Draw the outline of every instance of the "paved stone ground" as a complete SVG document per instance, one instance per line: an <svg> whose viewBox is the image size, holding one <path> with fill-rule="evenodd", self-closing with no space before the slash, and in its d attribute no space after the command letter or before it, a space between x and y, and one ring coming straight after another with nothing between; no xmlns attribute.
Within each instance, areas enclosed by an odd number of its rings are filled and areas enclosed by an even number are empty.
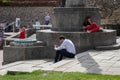
<svg viewBox="0 0 120 80"><path fill-rule="evenodd" d="M3 57L3 52L4 51L0 50L0 75L3 75L7 73L8 72L31 72L37 70L44 70L55 71L72 72L79 72L88 73L105 74L116 75L120 75L120 49L116 50L106 50L102 51L90 50L76 55L75 59L63 59L63 60L59 62L54 64L53 61L54 60L49 59L35 60L19 61L9 64L5 65L2 65ZM120 37L118 40L117 38L117 43L120 43Z"/></svg>
<svg viewBox="0 0 120 80"><path fill-rule="evenodd" d="M56 71L71 72L75 72L90 73L103 74L116 75L120 75L120 49L116 49L118 50L105 50L103 51L91 50L81 53L77 54L75 58L73 59L64 59L61 61L57 63L53 63L53 60L49 59L34 60L20 61L15 62L10 64L4 65L2 65L3 57L3 52L4 51L0 50L0 75L3 75L7 73L8 72L32 72L36 70L43 70ZM120 43L120 37L118 40L117 38L117 43Z"/></svg>
<svg viewBox="0 0 120 80"><path fill-rule="evenodd" d="M54 64L53 62L54 61L49 59L39 60L34 60L20 61L5 65L1 66L0 69L0 74L3 75L7 73L8 71L11 72L31 72L37 70L46 70L55 71L72 72L79 72L88 73L105 74L116 75L120 75L120 50L110 50L102 51L90 50L85 52L84 52L76 55L75 59L63 59L63 60L59 62ZM2 51L0 51L0 60L2 63Z"/></svg>
<svg viewBox="0 0 120 80"><path fill-rule="evenodd" d="M0 50L0 66L2 66L3 56L3 50Z"/></svg>

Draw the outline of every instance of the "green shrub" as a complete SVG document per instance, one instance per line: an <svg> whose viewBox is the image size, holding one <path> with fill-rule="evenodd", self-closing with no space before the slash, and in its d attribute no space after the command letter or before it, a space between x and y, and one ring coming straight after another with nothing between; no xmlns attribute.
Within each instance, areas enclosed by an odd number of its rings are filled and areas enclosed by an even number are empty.
<svg viewBox="0 0 120 80"><path fill-rule="evenodd" d="M116 29L117 33L117 36L120 36L120 29Z"/></svg>

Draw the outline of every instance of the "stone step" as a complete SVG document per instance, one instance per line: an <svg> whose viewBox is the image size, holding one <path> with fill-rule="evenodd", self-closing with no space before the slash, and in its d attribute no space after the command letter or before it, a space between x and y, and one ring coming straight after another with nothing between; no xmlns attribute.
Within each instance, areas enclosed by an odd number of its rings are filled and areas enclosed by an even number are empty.
<svg viewBox="0 0 120 80"><path fill-rule="evenodd" d="M120 38L118 37L117 36L116 42L117 43L112 45L106 46L96 46L95 49L98 50L113 50L120 49Z"/></svg>
<svg viewBox="0 0 120 80"><path fill-rule="evenodd" d="M118 43L113 45L107 46L97 46L96 45L95 50L113 50L120 49L120 43Z"/></svg>
<svg viewBox="0 0 120 80"><path fill-rule="evenodd" d="M46 60L37 60L39 61L36 60L22 61L15 62L10 64L5 65L0 68L0 75L4 75L8 73L11 74L24 73L28 73L32 72L36 70L40 70L55 71L64 71L68 69L66 68L73 67L71 66L75 64L78 62L74 59L63 59L63 60L56 63L53 63L53 60L49 59L44 59Z"/></svg>
<svg viewBox="0 0 120 80"><path fill-rule="evenodd" d="M39 65L35 67L37 67L41 69L42 70L54 71L58 70L56 69L59 68L73 61L75 59L65 59L56 63L51 62L53 63L49 63L49 65L48 66L44 66L44 68L42 65L42 69L40 64L40 67Z"/></svg>
<svg viewBox="0 0 120 80"><path fill-rule="evenodd" d="M11 74L15 74L19 72L23 73L27 73L32 72L36 70L38 70L40 69L34 66L41 65L43 65L52 61L53 60L48 59L44 59L42 60L31 60L23 61L19 61L5 65L1 66L0 69L0 75L4 75L8 73Z"/></svg>
<svg viewBox="0 0 120 80"><path fill-rule="evenodd" d="M7 74L8 70L8 68L13 67L13 66L21 64L21 62L19 60L18 62L10 63L12 64L2 65L0 68L0 75L3 75Z"/></svg>
<svg viewBox="0 0 120 80"><path fill-rule="evenodd" d="M66 72L67 70L72 68L73 66L78 64L80 62L78 60L74 59L69 62L61 66L54 69L54 71L61 71Z"/></svg>

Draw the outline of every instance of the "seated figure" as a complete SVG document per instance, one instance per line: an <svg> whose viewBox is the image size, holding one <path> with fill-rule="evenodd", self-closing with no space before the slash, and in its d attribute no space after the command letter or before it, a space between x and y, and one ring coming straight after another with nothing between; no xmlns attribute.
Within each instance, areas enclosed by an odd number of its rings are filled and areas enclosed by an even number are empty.
<svg viewBox="0 0 120 80"><path fill-rule="evenodd" d="M89 17L86 17L83 23L83 29L86 29L84 30L91 33L92 32L101 32L102 31L101 27L94 22L92 22L91 17L87 16Z"/></svg>
<svg viewBox="0 0 120 80"><path fill-rule="evenodd" d="M40 29L40 28L41 23L40 22L37 18L35 21L35 26L34 24L35 27L34 28L38 30Z"/></svg>
<svg viewBox="0 0 120 80"><path fill-rule="evenodd" d="M20 30L19 38L21 39L25 39L26 37L26 32L25 27L21 27L23 28L21 29Z"/></svg>

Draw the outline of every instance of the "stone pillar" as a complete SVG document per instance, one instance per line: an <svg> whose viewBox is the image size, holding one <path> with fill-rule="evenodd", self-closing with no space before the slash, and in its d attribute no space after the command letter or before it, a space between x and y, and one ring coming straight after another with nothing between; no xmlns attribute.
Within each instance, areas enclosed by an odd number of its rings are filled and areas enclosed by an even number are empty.
<svg viewBox="0 0 120 80"><path fill-rule="evenodd" d="M96 22L98 24L100 24L100 16L99 9L95 7L87 7L88 3L87 5L88 0L66 0L66 7L58 7L54 8L54 16L55 20L53 24L52 30L55 31L81 31L82 29L82 25L84 20L86 16L91 16L92 20Z"/></svg>
<svg viewBox="0 0 120 80"><path fill-rule="evenodd" d="M81 7L86 6L86 0L66 0L66 7Z"/></svg>
<svg viewBox="0 0 120 80"><path fill-rule="evenodd" d="M78 7L65 7L67 8L61 7L63 8L54 8L54 13L55 19L52 29L54 31L81 31L82 29L82 25L84 20L86 16L91 16L92 20L96 22L98 24L100 24L100 18L99 9L97 8L92 8Z"/></svg>

